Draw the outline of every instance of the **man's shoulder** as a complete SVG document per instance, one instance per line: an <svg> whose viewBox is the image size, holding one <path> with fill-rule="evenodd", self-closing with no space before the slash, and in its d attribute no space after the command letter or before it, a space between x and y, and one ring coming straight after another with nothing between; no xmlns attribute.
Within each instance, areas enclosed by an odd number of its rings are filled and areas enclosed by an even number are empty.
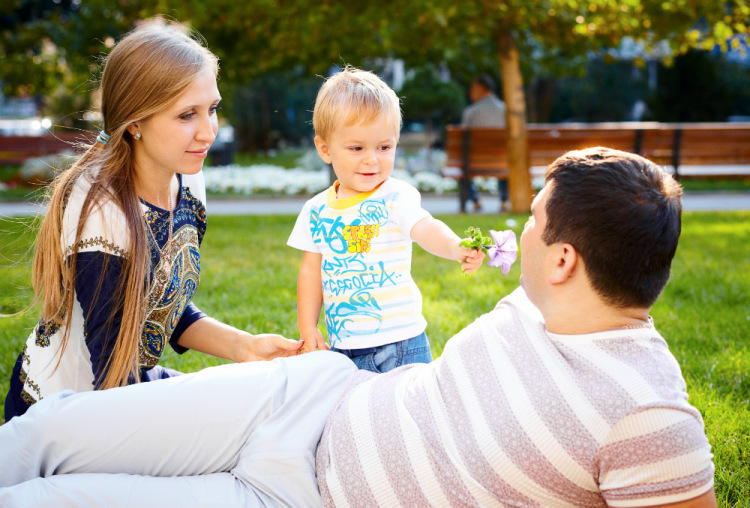
<svg viewBox="0 0 750 508"><path fill-rule="evenodd" d="M469 105L464 109L463 114L464 118L469 117L481 108L481 100L480 102L476 102Z"/></svg>
<svg viewBox="0 0 750 508"><path fill-rule="evenodd" d="M540 312L530 301L523 288L519 287L499 301L492 310L480 316L449 340L446 344L444 354L454 348L461 348L478 340L482 341L500 337L510 341L519 340L526 341L535 339L526 332L531 329L544 335L544 321ZM533 333L535 338L540 334Z"/></svg>
<svg viewBox="0 0 750 508"><path fill-rule="evenodd" d="M538 309L531 301L523 288L520 286L503 298L497 303L492 311L488 315L497 318L502 314L511 311L520 315L525 320L536 322L543 323L544 319L541 313Z"/></svg>
<svg viewBox="0 0 750 508"><path fill-rule="evenodd" d="M464 111L462 118L462 127L501 127L505 125L505 103L492 94L480 100L467 107Z"/></svg>
<svg viewBox="0 0 750 508"><path fill-rule="evenodd" d="M506 108L506 106L505 102L495 95L493 95L489 97L489 98L492 104L496 106L497 107L504 109Z"/></svg>

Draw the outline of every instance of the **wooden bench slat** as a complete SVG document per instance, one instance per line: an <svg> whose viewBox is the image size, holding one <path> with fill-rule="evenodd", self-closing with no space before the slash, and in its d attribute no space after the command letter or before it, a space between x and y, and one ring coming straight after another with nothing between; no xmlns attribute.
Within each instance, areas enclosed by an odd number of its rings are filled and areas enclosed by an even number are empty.
<svg viewBox="0 0 750 508"><path fill-rule="evenodd" d="M699 123L695 124L671 124L626 122L622 123L583 124L529 124L528 131L529 162L531 166L546 166L567 151L595 146L603 146L641 154L659 164L673 166L750 164L750 124ZM507 179L507 142L504 129L490 128L471 129L470 138L466 139L464 130L459 127L448 126L446 140L447 166L459 168L467 177L482 176L494 176ZM464 153L465 144L469 149L469 154ZM696 173L691 171L687 176L694 177Z"/></svg>
<svg viewBox="0 0 750 508"><path fill-rule="evenodd" d="M77 151L79 143L92 143L96 134L85 132L62 132L43 136L0 136L0 164L17 164L25 162L29 158L55 154L68 150Z"/></svg>

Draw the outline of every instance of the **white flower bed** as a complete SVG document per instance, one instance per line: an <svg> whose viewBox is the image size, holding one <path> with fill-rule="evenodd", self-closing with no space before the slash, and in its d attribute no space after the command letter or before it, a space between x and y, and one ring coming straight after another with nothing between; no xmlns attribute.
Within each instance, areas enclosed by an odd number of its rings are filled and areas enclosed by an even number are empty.
<svg viewBox="0 0 750 508"><path fill-rule="evenodd" d="M217 193L228 193L244 195L263 194L283 195L314 194L327 188L330 184L329 170L320 160L315 152L308 152L298 160L299 167L288 169L279 166L269 165L204 167L204 172L207 191ZM445 153L434 149L430 155L423 151L414 155L398 156L392 176L407 181L422 192L439 194L458 191L458 181L441 176L434 168L440 169L445 163ZM494 178L474 180L482 192L497 193L497 184Z"/></svg>
<svg viewBox="0 0 750 508"><path fill-rule="evenodd" d="M256 165L244 167L232 165L217 167L205 167L204 172L207 191L219 193L233 193L245 195L260 194L290 195L303 194L314 194L328 187L329 183L328 169L311 171L298 168L290 169L272 165Z"/></svg>

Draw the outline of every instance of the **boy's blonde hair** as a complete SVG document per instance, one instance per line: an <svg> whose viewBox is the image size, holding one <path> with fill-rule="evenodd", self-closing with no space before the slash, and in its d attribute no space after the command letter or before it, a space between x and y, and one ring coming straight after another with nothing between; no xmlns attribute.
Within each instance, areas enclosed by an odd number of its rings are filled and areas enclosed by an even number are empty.
<svg viewBox="0 0 750 508"><path fill-rule="evenodd" d="M316 135L325 140L330 140L331 134L339 122L343 121L343 126L351 126L361 124L368 124L374 121L381 115L387 115L393 123L397 140L400 132L402 118L399 99L395 92L380 78L372 72L358 69L347 65L343 70L327 79L318 92L313 114L313 125Z"/></svg>

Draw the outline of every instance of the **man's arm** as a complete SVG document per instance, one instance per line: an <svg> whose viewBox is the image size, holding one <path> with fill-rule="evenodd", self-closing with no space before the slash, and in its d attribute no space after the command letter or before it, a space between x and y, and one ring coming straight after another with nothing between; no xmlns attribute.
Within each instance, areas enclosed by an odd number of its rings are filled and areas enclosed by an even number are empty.
<svg viewBox="0 0 750 508"><path fill-rule="evenodd" d="M312 351L329 349L318 326L319 317L323 302L323 295L321 271L322 255L314 252L304 251L298 278L297 297L298 328L300 333L300 338L305 342L299 352L304 353Z"/></svg>

